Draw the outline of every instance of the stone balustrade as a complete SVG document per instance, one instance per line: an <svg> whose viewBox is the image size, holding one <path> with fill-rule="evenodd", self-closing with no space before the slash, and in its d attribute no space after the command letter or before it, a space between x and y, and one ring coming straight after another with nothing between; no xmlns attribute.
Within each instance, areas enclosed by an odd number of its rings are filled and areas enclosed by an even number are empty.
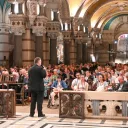
<svg viewBox="0 0 128 128"><path fill-rule="evenodd" d="M64 92L60 92L60 104L59 117L63 118L86 118L101 118L116 119L128 119L128 93L126 92L102 92L86 91L82 92L74 91L62 91Z"/></svg>

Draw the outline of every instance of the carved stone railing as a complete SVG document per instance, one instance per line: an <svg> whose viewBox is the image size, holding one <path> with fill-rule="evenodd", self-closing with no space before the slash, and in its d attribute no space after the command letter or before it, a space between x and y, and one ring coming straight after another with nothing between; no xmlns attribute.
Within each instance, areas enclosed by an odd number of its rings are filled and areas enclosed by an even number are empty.
<svg viewBox="0 0 128 128"><path fill-rule="evenodd" d="M10 90L6 89L0 89L0 116L7 117L7 118L10 117L14 117L16 113L16 108L15 105L16 107L15 100L15 90L9 89Z"/></svg>
<svg viewBox="0 0 128 128"><path fill-rule="evenodd" d="M83 92L69 91L62 91L64 92L60 92L60 106L59 115L62 119L62 117L73 118L98 118L121 119L128 119L128 93L126 92L101 92L87 91ZM75 108L78 108L78 113L76 112Z"/></svg>

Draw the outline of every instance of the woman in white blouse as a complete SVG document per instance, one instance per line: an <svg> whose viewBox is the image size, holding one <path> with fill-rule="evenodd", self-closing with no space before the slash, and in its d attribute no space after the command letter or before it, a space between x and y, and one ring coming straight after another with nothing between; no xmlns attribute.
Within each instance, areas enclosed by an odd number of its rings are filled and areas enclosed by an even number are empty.
<svg viewBox="0 0 128 128"><path fill-rule="evenodd" d="M107 90L108 83L105 81L104 82L104 77L101 73L98 78L99 82L97 83L97 87L96 91L101 92L103 92Z"/></svg>
<svg viewBox="0 0 128 128"><path fill-rule="evenodd" d="M77 86L76 92L77 91L88 91L88 86L89 86L87 82L85 81L85 77L86 76L82 75L80 76L80 80Z"/></svg>

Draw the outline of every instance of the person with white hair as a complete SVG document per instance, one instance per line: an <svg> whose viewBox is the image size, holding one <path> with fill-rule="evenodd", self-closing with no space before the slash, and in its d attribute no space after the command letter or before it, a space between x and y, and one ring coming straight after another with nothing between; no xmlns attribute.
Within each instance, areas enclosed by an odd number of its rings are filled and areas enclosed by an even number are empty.
<svg viewBox="0 0 128 128"><path fill-rule="evenodd" d="M128 82L125 81L123 76L119 76L118 79L119 83L116 88L116 91L124 92L128 92Z"/></svg>

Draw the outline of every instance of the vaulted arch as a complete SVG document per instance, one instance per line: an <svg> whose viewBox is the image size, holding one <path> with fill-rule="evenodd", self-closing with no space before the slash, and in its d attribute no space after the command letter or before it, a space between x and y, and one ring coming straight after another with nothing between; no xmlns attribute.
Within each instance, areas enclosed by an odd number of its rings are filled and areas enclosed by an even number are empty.
<svg viewBox="0 0 128 128"><path fill-rule="evenodd" d="M65 18L69 18L70 16L70 12L69 5L67 1L68 0L62 0L61 3L61 11L60 15L62 19Z"/></svg>

